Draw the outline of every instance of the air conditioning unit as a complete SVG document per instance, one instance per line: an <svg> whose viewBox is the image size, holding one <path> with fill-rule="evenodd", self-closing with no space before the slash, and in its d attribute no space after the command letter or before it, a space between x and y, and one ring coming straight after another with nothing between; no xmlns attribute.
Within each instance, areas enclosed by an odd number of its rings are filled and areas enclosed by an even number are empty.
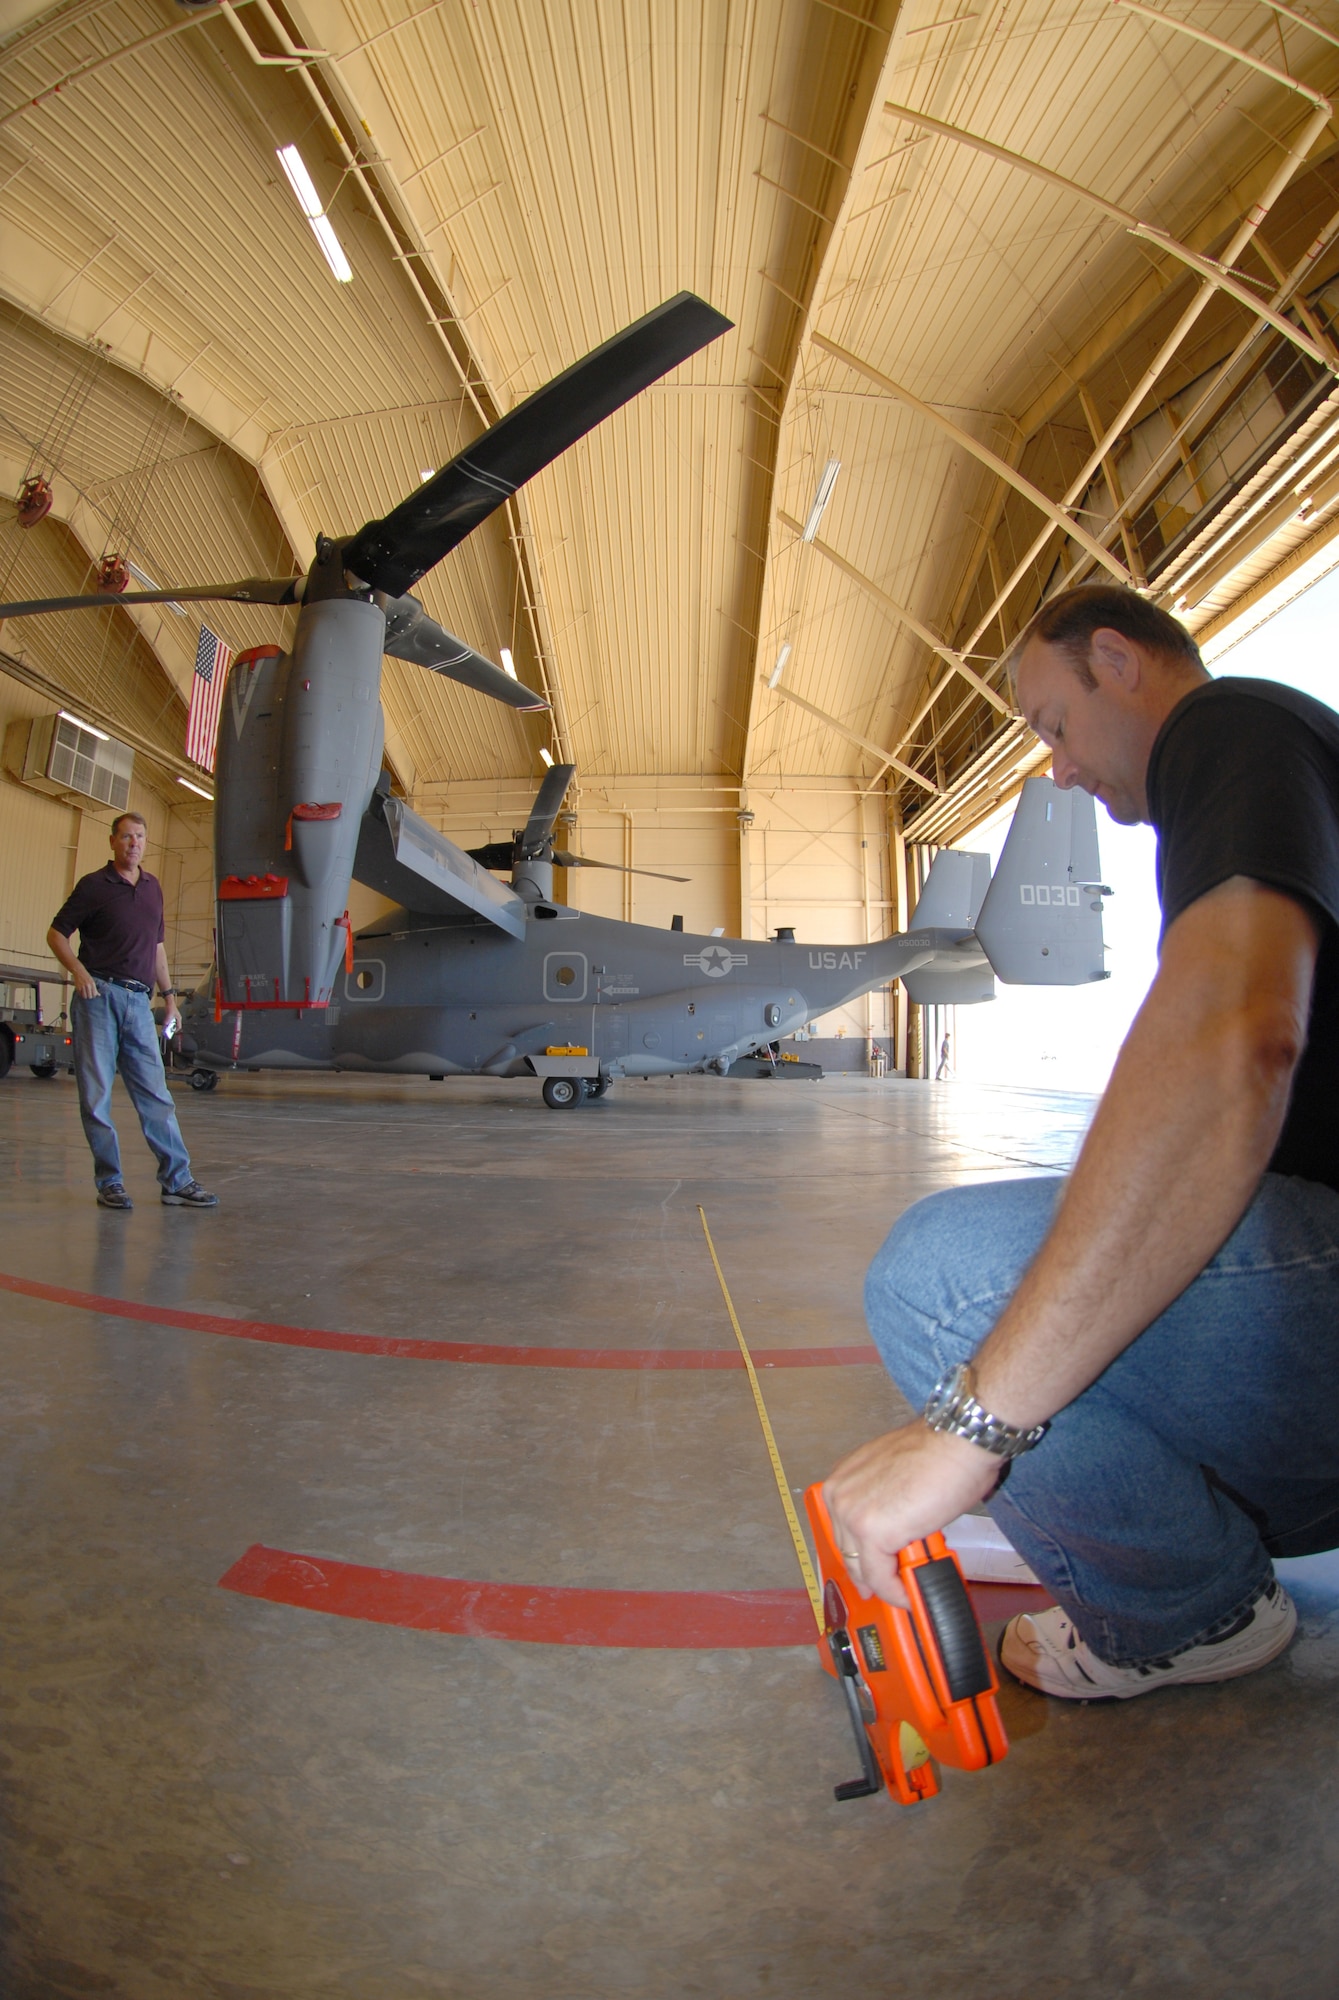
<svg viewBox="0 0 1339 2000"><path fill-rule="evenodd" d="M119 812L127 806L134 761L133 748L58 713L11 726L10 738L27 730L27 743L6 741L6 764L22 782L50 795L86 797Z"/></svg>

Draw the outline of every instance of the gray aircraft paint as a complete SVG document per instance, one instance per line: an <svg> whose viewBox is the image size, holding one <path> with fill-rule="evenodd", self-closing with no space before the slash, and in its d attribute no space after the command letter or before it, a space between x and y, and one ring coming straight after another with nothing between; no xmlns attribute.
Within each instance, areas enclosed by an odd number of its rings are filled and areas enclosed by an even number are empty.
<svg viewBox="0 0 1339 2000"><path fill-rule="evenodd" d="M287 895L218 902L217 946L224 994L253 1004L326 1003L345 952L344 915L362 821L381 765L384 728L379 696L386 619L378 604L335 597L303 607L293 655L263 659L244 669L245 685L233 684L220 721L215 837L216 870L219 883L269 877L288 882ZM313 807L335 816L303 818Z"/></svg>
<svg viewBox="0 0 1339 2000"><path fill-rule="evenodd" d="M352 970L336 972L330 1007L303 1013L259 1010L212 1019L212 995L193 1002L187 1018L205 1064L265 1068L313 1067L397 1073L543 1075L547 1047L579 1047L589 1053L570 1070L592 1076L649 1076L716 1069L879 986L901 977L915 997L934 998L927 980L958 1000L990 998L994 980L984 943L967 919L990 904L985 857L946 852L937 858L908 933L863 946L715 938L629 924L510 894L488 876L501 907L493 916L462 901L478 865L401 803L377 794L356 853L359 876L433 907L398 910L358 933ZM1032 779L1024 791L1038 803L1016 816L995 880L1046 884L1052 893L1044 905L1019 895L1020 923L998 902L993 949L1009 960L1021 929L1025 976L1055 953L1067 984L1102 979L1101 901L1094 884L1096 839L1092 800L1060 793L1048 779ZM918 922L923 912L951 920L934 926ZM520 908L522 936L511 934ZM1058 798L1067 810L1045 811Z"/></svg>

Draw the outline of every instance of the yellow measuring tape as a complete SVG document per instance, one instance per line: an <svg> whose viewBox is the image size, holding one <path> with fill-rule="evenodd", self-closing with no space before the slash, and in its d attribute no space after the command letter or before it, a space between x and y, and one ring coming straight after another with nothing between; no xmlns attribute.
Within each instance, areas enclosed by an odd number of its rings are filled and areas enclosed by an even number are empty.
<svg viewBox="0 0 1339 2000"><path fill-rule="evenodd" d="M709 1229L704 1208L698 1203L698 1211L709 1251L748 1376L778 1490L820 1637L826 1630L822 1594L794 1505L751 1355L735 1309Z"/></svg>

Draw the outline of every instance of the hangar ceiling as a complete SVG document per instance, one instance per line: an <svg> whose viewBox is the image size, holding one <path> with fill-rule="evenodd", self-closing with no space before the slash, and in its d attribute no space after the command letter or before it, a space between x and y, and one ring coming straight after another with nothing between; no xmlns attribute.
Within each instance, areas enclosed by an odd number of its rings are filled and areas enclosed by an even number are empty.
<svg viewBox="0 0 1339 2000"><path fill-rule="evenodd" d="M528 779L542 744L578 763L583 778L680 773L740 794L796 773L887 791L911 838L942 841L970 828L1042 753L1013 714L999 655L1046 591L1088 574L1127 577L1208 631L1327 537L1339 497L1339 162L1328 94L1339 88L1339 6L1216 0L640 0L226 0L189 9L170 0L13 0L0 14L0 563L5 597L61 591L110 551L167 585L307 565L316 531L352 531L569 362L679 288L698 290L736 329L577 445L423 582L432 616L552 695L553 719L522 718L402 663L386 663L390 754L407 791L456 779ZM121 608L90 632L14 620L0 637L9 658L178 754L194 624ZM275 156L297 144L354 273L344 285L328 269ZM228 604L214 621L235 646L282 637L283 613ZM54 474L53 516L20 530L12 499L30 469ZM816 534L803 533L822 471L841 463Z"/></svg>

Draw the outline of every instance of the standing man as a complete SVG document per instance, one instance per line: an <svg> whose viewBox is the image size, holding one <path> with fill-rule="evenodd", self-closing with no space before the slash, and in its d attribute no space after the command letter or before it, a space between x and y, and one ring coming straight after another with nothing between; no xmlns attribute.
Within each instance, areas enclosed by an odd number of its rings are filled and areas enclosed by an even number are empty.
<svg viewBox="0 0 1339 2000"><path fill-rule="evenodd" d="M128 1212L134 1205L123 1183L118 1137L110 1115L111 1086L118 1069L138 1115L145 1138L157 1159L164 1205L212 1209L219 1201L194 1179L166 1080L150 1002L155 981L166 1002L165 1027L172 1032L180 1021L166 961L163 895L159 881L141 868L147 828L141 815L127 811L114 820L110 838L112 858L102 870L81 877L47 933L48 946L75 983L71 1023L82 1123L93 1155L98 1204ZM81 941L77 958L68 940L77 930Z"/></svg>
<svg viewBox="0 0 1339 2000"><path fill-rule="evenodd" d="M1041 609L1016 646L1018 704L1052 754L1055 782L1098 797L1116 821L1155 826L1163 923L1158 973L1128 1035L1071 1177L948 1190L916 1205L899 1220L868 1274L866 1308L885 1363L921 1417L851 1454L825 1488L837 1539L864 1588L901 1604L893 1552L982 1501L1055 1598L1055 1608L1009 1621L1000 1658L1018 1679L1061 1699L1128 1698L1168 1685L1233 1679L1270 1663L1290 1642L1297 1618L1270 1559L1339 1547L1339 715L1299 693L1261 680L1210 679L1185 628L1134 593L1101 585L1067 591Z"/></svg>

